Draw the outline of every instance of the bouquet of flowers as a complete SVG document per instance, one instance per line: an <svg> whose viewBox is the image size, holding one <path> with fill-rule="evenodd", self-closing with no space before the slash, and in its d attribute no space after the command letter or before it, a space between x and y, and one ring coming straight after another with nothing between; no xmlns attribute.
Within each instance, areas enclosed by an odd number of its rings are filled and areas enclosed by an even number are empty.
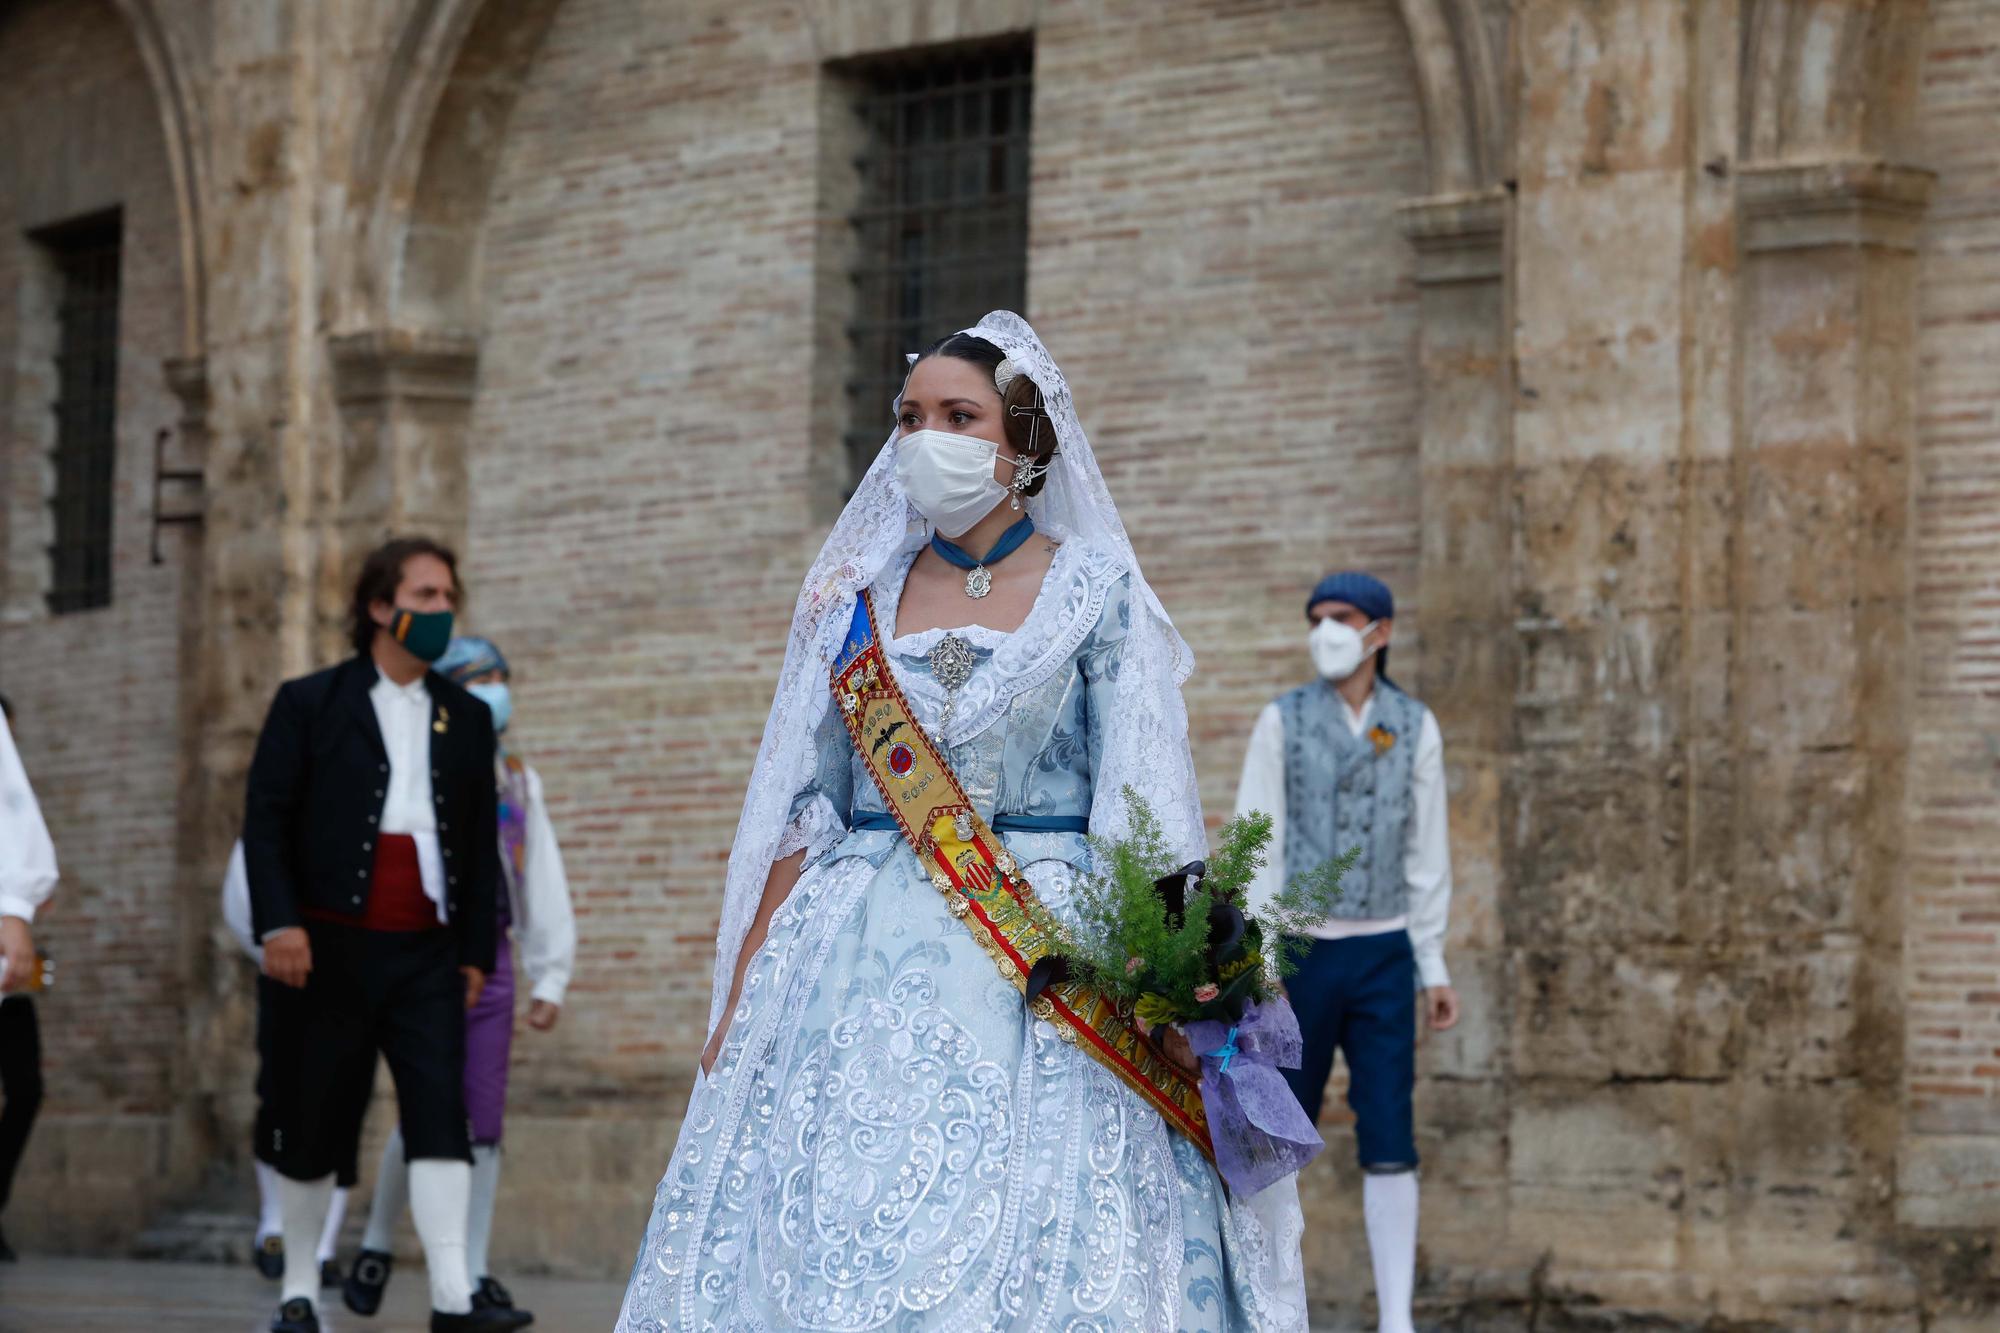
<svg viewBox="0 0 2000 1333"><path fill-rule="evenodd" d="M1302 1051L1298 1023L1282 991L1282 978L1296 968L1303 928L1326 918L1338 898L1340 879L1356 858L1353 851L1293 880L1269 905L1252 912L1246 901L1247 886L1264 863L1271 832L1270 816L1254 812L1226 823L1212 858L1176 867L1155 815L1141 796L1127 788L1132 831L1122 840L1092 838L1094 872L1078 881L1069 920L1042 923L1060 948L1037 962L1026 979L1030 1002L1050 985L1075 980L1089 985L1130 1016L1143 1032L1177 1026L1199 1060L1202 1095L1220 1172L1233 1191L1252 1194L1304 1165L1325 1145L1277 1070L1298 1065Z"/></svg>

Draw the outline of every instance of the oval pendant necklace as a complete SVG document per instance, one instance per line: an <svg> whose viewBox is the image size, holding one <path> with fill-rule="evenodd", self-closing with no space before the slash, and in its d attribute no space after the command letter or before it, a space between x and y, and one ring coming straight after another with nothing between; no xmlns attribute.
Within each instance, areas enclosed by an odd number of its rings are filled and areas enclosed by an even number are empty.
<svg viewBox="0 0 2000 1333"><path fill-rule="evenodd" d="M990 594L993 582L990 567L1013 553L1031 537L1035 529L1031 518L1025 516L1005 531L996 543L983 557L975 559L955 543L934 533L931 543L932 549L950 565L965 571L964 590L969 598L977 600Z"/></svg>

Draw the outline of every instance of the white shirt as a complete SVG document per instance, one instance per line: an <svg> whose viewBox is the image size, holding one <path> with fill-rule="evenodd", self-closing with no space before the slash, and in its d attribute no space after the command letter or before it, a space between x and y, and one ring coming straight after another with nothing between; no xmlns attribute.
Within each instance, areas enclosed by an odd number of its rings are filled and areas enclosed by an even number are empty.
<svg viewBox="0 0 2000 1333"><path fill-rule="evenodd" d="M521 946L521 962L531 984L531 998L561 1005L574 967L577 940L572 902L563 862L547 810L541 780L533 768L527 767L528 790L522 884L510 902L515 936Z"/></svg>
<svg viewBox="0 0 2000 1333"><path fill-rule="evenodd" d="M379 830L383 834L406 834L415 840L423 891L435 904L440 922L448 921L442 853L438 835L431 770L432 699L421 677L404 686L381 674L369 694L386 750L390 774Z"/></svg>
<svg viewBox="0 0 2000 1333"><path fill-rule="evenodd" d="M1451 893L1447 798L1440 729L1428 707L1424 709L1416 745L1411 781L1412 813L1406 828L1404 866L1408 895L1408 915L1380 920L1332 919L1307 932L1318 938L1335 939L1407 929L1422 984L1427 987L1450 985L1442 953ZM1236 806L1238 815L1257 809L1272 816L1272 836L1267 862L1250 884L1247 898L1253 909L1266 905L1283 889L1286 804L1283 716L1276 701L1265 708L1254 726L1245 757ZM1358 737L1368 728L1374 701L1372 693L1358 712L1340 698L1349 732Z"/></svg>
<svg viewBox="0 0 2000 1333"><path fill-rule="evenodd" d="M5 719L0 714L0 916L14 916L31 922L37 909L50 897L59 879L54 848Z"/></svg>
<svg viewBox="0 0 2000 1333"><path fill-rule="evenodd" d="M222 908L225 924L240 946L261 969L263 961L263 949L253 930L246 857L240 838L233 847L226 871L222 892Z"/></svg>

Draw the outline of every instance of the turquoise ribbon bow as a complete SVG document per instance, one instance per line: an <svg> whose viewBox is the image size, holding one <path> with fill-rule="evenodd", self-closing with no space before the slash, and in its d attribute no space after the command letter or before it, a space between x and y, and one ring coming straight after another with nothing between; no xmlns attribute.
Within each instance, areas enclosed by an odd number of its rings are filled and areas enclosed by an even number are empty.
<svg viewBox="0 0 2000 1333"><path fill-rule="evenodd" d="M1240 1052L1237 1043L1238 1026L1232 1025L1228 1032L1223 1045L1207 1053L1208 1056L1219 1058L1221 1062L1219 1072L1227 1074L1231 1059Z"/></svg>

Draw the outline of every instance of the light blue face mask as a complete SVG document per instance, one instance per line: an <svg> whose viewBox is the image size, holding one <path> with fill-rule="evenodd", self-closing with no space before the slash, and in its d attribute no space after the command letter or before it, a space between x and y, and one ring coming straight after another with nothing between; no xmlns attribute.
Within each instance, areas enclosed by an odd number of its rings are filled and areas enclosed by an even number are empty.
<svg viewBox="0 0 2000 1333"><path fill-rule="evenodd" d="M507 729L511 716L511 694L509 686L506 682L469 684L466 688L475 697L486 703L491 712L496 734L503 732Z"/></svg>

